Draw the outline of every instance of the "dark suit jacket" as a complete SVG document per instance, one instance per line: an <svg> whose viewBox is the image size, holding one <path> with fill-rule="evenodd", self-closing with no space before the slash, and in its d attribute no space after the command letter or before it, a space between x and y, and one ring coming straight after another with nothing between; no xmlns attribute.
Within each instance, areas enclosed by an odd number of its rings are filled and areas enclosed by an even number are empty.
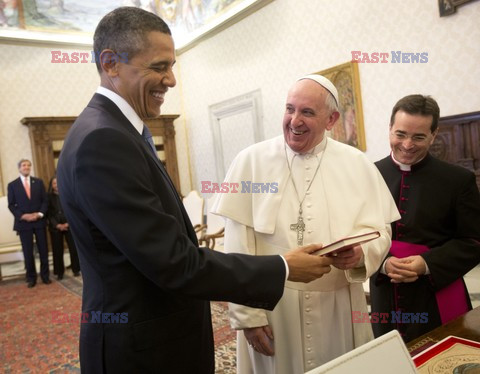
<svg viewBox="0 0 480 374"><path fill-rule="evenodd" d="M47 211L48 201L43 182L41 179L30 176L30 190L31 200L27 197L23 183L20 177L16 179L8 184L8 207L15 217L13 229L17 231L30 230L34 228L41 228L46 226L46 221L45 216ZM40 212L44 214L44 217L34 222L28 222L20 219L24 213Z"/></svg>
<svg viewBox="0 0 480 374"><path fill-rule="evenodd" d="M59 224L63 224L67 222L60 200L59 195L52 192L48 194L48 204L47 217L49 229L53 231L60 231L55 227Z"/></svg>
<svg viewBox="0 0 480 374"><path fill-rule="evenodd" d="M409 173L403 174L389 156L377 162L376 165L384 178L400 211L402 219L392 224L392 239L410 243L426 245L431 249L421 255L427 263L431 274L420 276L416 282L408 283L392 284L387 276L378 272L370 279L370 293L373 312L390 313L395 310L414 313L428 313L428 323L403 323L398 325L389 323L377 323L372 326L376 337L396 328L403 334L405 341L410 341L442 324L435 296L436 292L460 278L480 262L480 197L473 173L465 168L447 163L428 155L423 160L413 166ZM470 300L465 287L466 298Z"/></svg>
<svg viewBox="0 0 480 374"><path fill-rule="evenodd" d="M113 102L97 93L72 127L65 141L58 165L58 181L61 200L78 248L84 283L82 312L128 313L128 323L85 323L81 324L80 353L82 373L214 373L213 343L209 300L224 300L272 310L282 295L285 275L283 260L278 256L253 257L238 255L227 255L204 248L198 248L196 235L170 180L147 144Z"/></svg>

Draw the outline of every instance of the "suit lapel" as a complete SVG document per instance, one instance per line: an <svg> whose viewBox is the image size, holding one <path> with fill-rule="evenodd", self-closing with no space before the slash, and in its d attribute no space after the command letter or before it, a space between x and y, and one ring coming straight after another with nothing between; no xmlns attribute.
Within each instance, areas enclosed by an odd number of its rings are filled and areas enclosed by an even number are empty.
<svg viewBox="0 0 480 374"><path fill-rule="evenodd" d="M36 182L34 178L30 176L30 200L34 201L33 200L35 194L36 195L34 191L36 190Z"/></svg>
<svg viewBox="0 0 480 374"><path fill-rule="evenodd" d="M168 179L170 186L173 187L172 183L170 180L170 178L163 164L160 160L157 155L153 154L152 150L149 145L144 139L141 135L144 145L144 148L148 150L147 151L151 157L155 162L160 170L164 177Z"/></svg>
<svg viewBox="0 0 480 374"><path fill-rule="evenodd" d="M147 143L130 122L123 114L117 106L111 100L104 96L99 94L95 94L92 99L89 105L95 107L100 106L101 109L106 111L116 117L118 121L126 131L133 135L143 146L146 151L155 162L160 170L163 176L169 181L169 185L173 188L173 185L163 165L159 159L155 156ZM173 190L176 191L174 187Z"/></svg>
<svg viewBox="0 0 480 374"><path fill-rule="evenodd" d="M175 192L175 196L179 199L179 197L175 187L174 187L173 183L166 170L165 167L159 158L154 154L152 152L149 145L144 141L143 142L145 147L150 156L155 162L157 166L160 170L162 174L167 181L171 189ZM143 141L143 136L142 139Z"/></svg>
<svg viewBox="0 0 480 374"><path fill-rule="evenodd" d="M198 246L198 240L187 213L175 187L165 168L163 164L157 156L153 154L152 150L151 150L149 145L145 141L143 142L148 151L148 152L160 170L163 176L170 188L177 201L178 205L180 209L185 223L185 227L190 238Z"/></svg>
<svg viewBox="0 0 480 374"><path fill-rule="evenodd" d="M192 227L192 225L187 213L175 187L165 168L163 164L156 155L153 154L151 149L149 145L143 140L144 145L148 150L148 152L157 165L161 172L164 178L175 196L177 200L178 205L181 211L186 228L190 238L198 246L198 241L195 232Z"/></svg>
<svg viewBox="0 0 480 374"><path fill-rule="evenodd" d="M188 235L193 242L198 246L198 241L190 220L181 200L165 168L159 159L153 153L149 145L120 110L111 100L104 96L96 93L93 97L88 106L96 108L100 110L106 111L116 118L119 124L136 139L141 143L145 150L154 161L160 171L165 182L176 199L183 218L183 223Z"/></svg>

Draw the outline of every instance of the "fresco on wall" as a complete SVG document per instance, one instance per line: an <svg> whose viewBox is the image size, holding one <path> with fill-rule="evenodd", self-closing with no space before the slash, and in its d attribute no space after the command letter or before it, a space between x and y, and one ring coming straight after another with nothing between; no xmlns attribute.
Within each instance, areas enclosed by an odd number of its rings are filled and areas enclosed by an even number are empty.
<svg viewBox="0 0 480 374"><path fill-rule="evenodd" d="M182 47L200 34L211 29L210 24L215 24L220 20L224 21L249 7L258 3L266 3L272 0L117 0L84 0L80 1L70 0L0 0L0 30L25 30L43 33L77 33L83 33L91 38L97 24L106 13L120 6L134 6L142 8L158 15L167 22L171 29L177 45ZM0 31L0 36L4 36Z"/></svg>

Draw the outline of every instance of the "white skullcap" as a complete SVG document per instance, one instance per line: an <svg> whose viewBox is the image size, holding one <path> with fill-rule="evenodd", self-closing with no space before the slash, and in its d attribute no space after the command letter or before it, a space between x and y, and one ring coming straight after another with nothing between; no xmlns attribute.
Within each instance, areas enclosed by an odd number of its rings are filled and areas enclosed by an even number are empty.
<svg viewBox="0 0 480 374"><path fill-rule="evenodd" d="M298 81L306 79L314 80L322 86L328 91L332 94L337 104L337 106L339 105L338 92L336 88L332 82L328 79L323 76L316 74L310 74L312 75L307 75L299 79L298 80Z"/></svg>

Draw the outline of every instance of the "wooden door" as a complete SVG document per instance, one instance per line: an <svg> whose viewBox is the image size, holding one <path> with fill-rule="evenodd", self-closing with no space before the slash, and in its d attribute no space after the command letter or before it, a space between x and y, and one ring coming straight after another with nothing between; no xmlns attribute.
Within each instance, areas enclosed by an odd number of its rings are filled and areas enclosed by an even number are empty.
<svg viewBox="0 0 480 374"><path fill-rule="evenodd" d="M480 112L469 113L439 118L439 132L434 143L430 149L430 153L436 157L445 161L462 166L470 170L476 174L477 185L480 190Z"/></svg>
<svg viewBox="0 0 480 374"><path fill-rule="evenodd" d="M63 144L65 136L73 123L77 117L25 117L20 121L29 128L29 133L31 142L33 158L33 166L35 170L35 175L43 180L47 189L50 180L55 173L58 160ZM180 193L180 184L176 152L175 137L175 131L173 121L180 115L161 115L160 117L146 121L152 134L159 158L164 164L178 192Z"/></svg>

